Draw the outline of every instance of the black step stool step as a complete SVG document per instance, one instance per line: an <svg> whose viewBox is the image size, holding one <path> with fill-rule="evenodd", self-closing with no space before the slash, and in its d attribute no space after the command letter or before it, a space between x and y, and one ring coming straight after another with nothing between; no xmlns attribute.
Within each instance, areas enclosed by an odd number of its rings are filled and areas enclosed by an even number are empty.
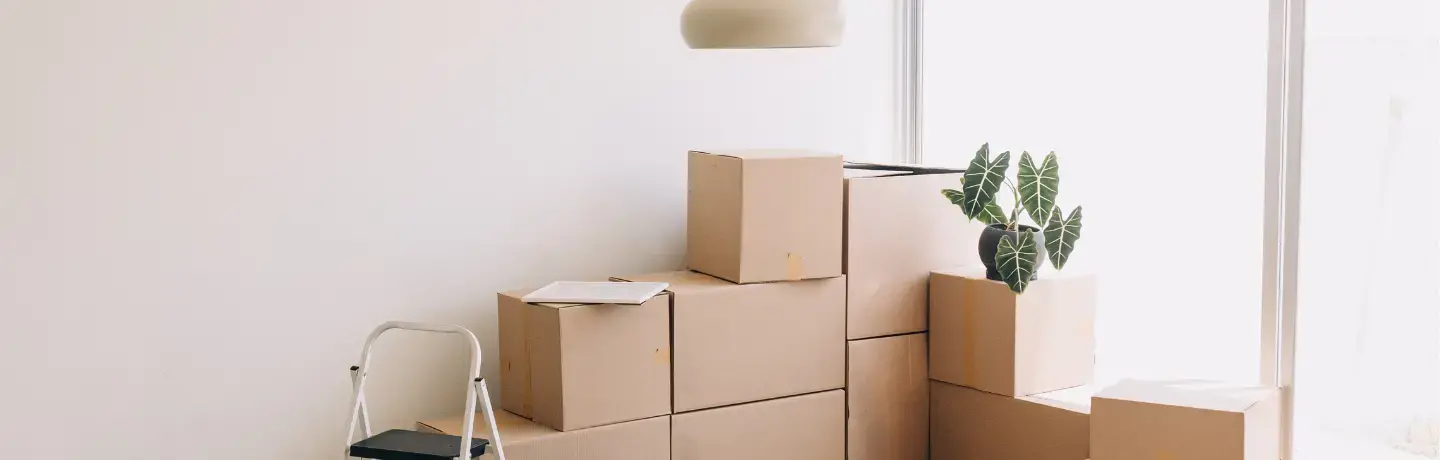
<svg viewBox="0 0 1440 460"><path fill-rule="evenodd" d="M349 456L354 457L381 460L447 460L459 457L461 438L457 436L395 429L383 432L377 435L353 444L349 450ZM482 438L473 438L469 459L485 454L489 441Z"/></svg>

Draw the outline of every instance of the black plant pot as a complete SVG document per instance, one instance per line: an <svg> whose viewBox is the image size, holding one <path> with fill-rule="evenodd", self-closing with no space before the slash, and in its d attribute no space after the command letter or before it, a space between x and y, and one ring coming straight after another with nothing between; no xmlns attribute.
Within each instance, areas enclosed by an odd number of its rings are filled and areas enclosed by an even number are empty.
<svg viewBox="0 0 1440 460"><path fill-rule="evenodd" d="M1018 244L1018 232L1005 230L1005 224L993 224L986 227L979 238L979 254L982 262L986 268L986 275L989 280L1004 281L997 269L995 259L1001 237L1009 238L1013 244ZM1039 270L1046 260L1046 253L1044 249L1044 237L1041 229L1026 225L1020 225L1021 230L1033 230L1036 249L1035 264L1035 273L1031 276L1032 281L1038 277Z"/></svg>

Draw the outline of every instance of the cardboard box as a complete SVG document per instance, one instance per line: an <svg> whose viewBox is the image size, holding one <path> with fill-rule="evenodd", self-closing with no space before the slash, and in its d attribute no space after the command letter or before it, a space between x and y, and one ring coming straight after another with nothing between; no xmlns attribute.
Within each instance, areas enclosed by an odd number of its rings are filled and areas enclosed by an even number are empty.
<svg viewBox="0 0 1440 460"><path fill-rule="evenodd" d="M1174 381L1140 381L1128 380L1102 390L1093 397L1091 444L1093 460L1277 460L1280 456L1280 392L1274 388L1236 385L1192 380Z"/></svg>
<svg viewBox="0 0 1440 460"><path fill-rule="evenodd" d="M557 431L503 410L495 414L507 460L546 460L569 459L604 460L668 460L670 456L670 416L663 416L566 432ZM460 436L463 418L457 417L416 423L418 431ZM484 416L477 414L472 436L489 439L491 435ZM481 459L492 460L497 458L492 448Z"/></svg>
<svg viewBox="0 0 1440 460"><path fill-rule="evenodd" d="M832 391L672 415L672 460L841 460L845 459L845 390Z"/></svg>
<svg viewBox="0 0 1440 460"><path fill-rule="evenodd" d="M930 340L930 367L932 379L1009 396L1025 396L1089 384L1093 376L1095 339L1094 334L1096 287L1093 275L1049 272L1031 284L1023 295L1015 295L1004 283L985 279L983 266L973 266L959 269L936 271L931 277Z"/></svg>
<svg viewBox="0 0 1440 460"><path fill-rule="evenodd" d="M837 154L800 151L745 151L708 153L691 151L689 159L687 241L688 268L737 283L749 283L835 277L841 275L842 191L843 184L842 157Z"/></svg>
<svg viewBox="0 0 1440 460"><path fill-rule="evenodd" d="M1088 458L1090 445L1089 387L1079 387L1062 391L1016 398L936 381L931 381L931 422L932 458L936 460L1076 460Z"/></svg>
<svg viewBox="0 0 1440 460"><path fill-rule="evenodd" d="M963 171L923 168L899 170L849 169L860 165L846 165L844 271L848 277L847 308L847 339L857 339L925 331L927 327L928 283L932 270L980 263L977 246L984 225L978 222L968 222L962 211L943 197L939 191L946 188L960 189ZM892 166L862 165L868 167L897 168Z"/></svg>
<svg viewBox="0 0 1440 460"><path fill-rule="evenodd" d="M927 345L925 333L851 341L848 345L847 396L847 451L849 460L927 460L929 439L929 383L927 369Z"/></svg>
<svg viewBox="0 0 1440 460"><path fill-rule="evenodd" d="M616 278L625 280L669 282L673 298L673 409L680 412L842 388L845 383L844 301L845 277L780 283L736 284L695 272L682 271Z"/></svg>
<svg viewBox="0 0 1440 460"><path fill-rule="evenodd" d="M525 291L498 294L500 349L503 408L552 428L564 431L670 414L669 294L662 294L640 305L586 304L527 304L520 300Z"/></svg>

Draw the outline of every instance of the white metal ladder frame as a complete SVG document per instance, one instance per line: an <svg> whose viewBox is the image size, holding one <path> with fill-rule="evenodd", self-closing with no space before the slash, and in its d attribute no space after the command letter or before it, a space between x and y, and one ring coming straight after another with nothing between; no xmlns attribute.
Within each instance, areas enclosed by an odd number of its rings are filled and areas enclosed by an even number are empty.
<svg viewBox="0 0 1440 460"><path fill-rule="evenodd" d="M351 403L351 415L346 442L345 458L349 460L349 448L354 441L357 425L362 426L365 440L373 436L363 391L370 364L371 349L377 338L389 330L398 329L429 332L459 334L467 339L471 350L472 360L469 375L471 383L468 387L458 460L468 460L473 438L473 426L477 401L483 401L485 415L491 435L490 441L499 460L505 459L500 437L487 387L481 375L482 352L476 336L470 331L462 327L447 325L437 325L409 322L391 321L383 324L372 331L365 342L359 365L351 368L353 391Z"/></svg>

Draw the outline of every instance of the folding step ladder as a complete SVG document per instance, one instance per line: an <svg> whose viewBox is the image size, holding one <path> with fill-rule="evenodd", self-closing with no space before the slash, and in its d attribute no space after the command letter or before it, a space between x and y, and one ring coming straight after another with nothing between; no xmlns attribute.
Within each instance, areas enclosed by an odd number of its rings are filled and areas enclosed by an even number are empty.
<svg viewBox="0 0 1440 460"><path fill-rule="evenodd" d="M485 454L488 445L493 444L497 460L505 459L493 410L486 385L480 374L482 355L477 337L470 331L462 327L391 321L377 327L365 341L359 365L351 367L353 390L349 428L346 440L345 459L360 458L383 460L468 460ZM396 429L373 435L364 394L364 385L370 366L370 355L373 344L380 335L392 329L458 334L468 339L472 357L469 374L470 382L468 388L461 436L455 436ZM472 434L477 400L481 402L491 436L490 440L474 438ZM363 428L364 440L351 444L358 426Z"/></svg>

